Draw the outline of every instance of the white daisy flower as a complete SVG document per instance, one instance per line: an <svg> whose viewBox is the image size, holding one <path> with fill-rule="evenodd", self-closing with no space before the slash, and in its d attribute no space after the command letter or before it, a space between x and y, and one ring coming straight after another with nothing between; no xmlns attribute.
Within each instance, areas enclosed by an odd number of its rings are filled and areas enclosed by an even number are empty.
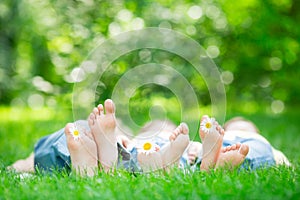
<svg viewBox="0 0 300 200"><path fill-rule="evenodd" d="M157 145L151 141L146 141L142 143L139 147L140 152L145 153L147 155L151 153L156 152L158 148L158 145Z"/></svg>
<svg viewBox="0 0 300 200"><path fill-rule="evenodd" d="M214 129L212 128L215 128L214 122L215 124L215 119L213 118L207 118L203 120L200 125L200 128L203 132L208 133Z"/></svg>
<svg viewBox="0 0 300 200"><path fill-rule="evenodd" d="M74 125L70 127L70 131L74 139L74 140L78 140L80 137L80 133L78 129L75 125Z"/></svg>

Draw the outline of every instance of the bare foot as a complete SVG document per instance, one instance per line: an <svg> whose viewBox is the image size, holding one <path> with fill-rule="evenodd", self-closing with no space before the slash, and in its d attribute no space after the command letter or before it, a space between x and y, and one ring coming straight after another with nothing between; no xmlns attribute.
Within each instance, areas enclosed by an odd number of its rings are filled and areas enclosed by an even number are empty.
<svg viewBox="0 0 300 200"><path fill-rule="evenodd" d="M6 168L9 170L14 170L15 172L22 173L26 172L31 173L35 172L34 167L34 155L32 152L29 157L25 159L18 160L10 166Z"/></svg>
<svg viewBox="0 0 300 200"><path fill-rule="evenodd" d="M139 152L137 157L139 164L144 172L149 172L158 170L163 168L163 164L160 153L156 151L157 152L152 152L147 154L144 152Z"/></svg>
<svg viewBox="0 0 300 200"><path fill-rule="evenodd" d="M162 158L164 168L165 167L176 164L178 165L179 160L189 143L189 131L188 127L186 123L181 123L172 133L169 138L170 142L166 145L162 147L160 151Z"/></svg>
<svg viewBox="0 0 300 200"><path fill-rule="evenodd" d="M143 170L147 172L152 171L159 169L167 169L167 167L169 167L173 165L178 165L179 160L183 153L189 143L188 127L185 123L181 123L172 133L169 138L170 142L165 145L159 150L156 152L149 153L147 156L144 152L139 152L138 155L138 159L139 163Z"/></svg>
<svg viewBox="0 0 300 200"><path fill-rule="evenodd" d="M235 167L239 166L245 159L249 151L249 146L246 144L242 144L238 143L236 144L222 148L221 152L216 165L217 168L222 167L227 167L228 169L232 169Z"/></svg>
<svg viewBox="0 0 300 200"><path fill-rule="evenodd" d="M107 172L112 169L116 166L118 157L117 142L115 131L116 126L115 113L115 109L114 104L112 100L109 99L104 102L104 109L102 104L99 104L97 108L94 108L93 112L89 116L88 122L97 145L98 155L99 160L104 171ZM103 113L105 109L105 114Z"/></svg>
<svg viewBox="0 0 300 200"><path fill-rule="evenodd" d="M87 176L91 176L95 175L98 166L97 151L96 143L95 143L91 134L87 133L82 130L80 130L80 127L76 127L76 124L70 123L68 123L65 128L65 133L67 141L67 146L70 153L72 166L72 169L74 169L76 173L82 176L87 175Z"/></svg>
<svg viewBox="0 0 300 200"><path fill-rule="evenodd" d="M202 157L202 161L200 167L201 170L209 171L209 169L214 168L220 154L220 152L222 145L224 133L224 131L220 126L213 118L211 119L206 115L202 117L200 127L199 134L202 141L202 146L203 150Z"/></svg>

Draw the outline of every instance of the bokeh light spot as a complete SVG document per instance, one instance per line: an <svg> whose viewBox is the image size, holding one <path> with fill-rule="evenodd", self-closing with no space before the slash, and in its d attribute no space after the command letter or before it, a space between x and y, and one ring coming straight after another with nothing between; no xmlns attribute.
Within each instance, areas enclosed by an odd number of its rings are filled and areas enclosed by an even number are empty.
<svg viewBox="0 0 300 200"><path fill-rule="evenodd" d="M284 102L280 100L276 100L272 101L271 105L271 109L273 113L278 114L282 112L283 112L283 111L285 107Z"/></svg>

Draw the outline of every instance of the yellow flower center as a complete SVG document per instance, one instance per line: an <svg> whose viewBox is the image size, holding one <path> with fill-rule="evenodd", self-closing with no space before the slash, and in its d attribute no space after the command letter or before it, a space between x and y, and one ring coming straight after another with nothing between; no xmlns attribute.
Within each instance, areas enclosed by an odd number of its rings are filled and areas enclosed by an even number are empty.
<svg viewBox="0 0 300 200"><path fill-rule="evenodd" d="M205 124L205 126L208 130L209 129L212 127L212 124L208 122L208 123Z"/></svg>
<svg viewBox="0 0 300 200"><path fill-rule="evenodd" d="M148 142L147 142L143 145L143 149L146 150L150 150L152 146L152 144Z"/></svg>
<svg viewBox="0 0 300 200"><path fill-rule="evenodd" d="M75 135L73 136L78 136L79 135L79 131L78 130L74 130L73 134Z"/></svg>

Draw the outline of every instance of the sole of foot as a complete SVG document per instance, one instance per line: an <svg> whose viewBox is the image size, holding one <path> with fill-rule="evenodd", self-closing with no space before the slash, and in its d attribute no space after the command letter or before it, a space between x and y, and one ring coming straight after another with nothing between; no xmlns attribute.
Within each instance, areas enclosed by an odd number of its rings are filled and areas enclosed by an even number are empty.
<svg viewBox="0 0 300 200"><path fill-rule="evenodd" d="M104 102L104 106L101 104L94 108L88 119L89 126L91 129L91 131L97 145L98 155L99 161L101 165L100 167L106 172L113 170L116 165L118 157L117 142L116 134L115 132L116 126L115 111L115 107L113 101L108 99Z"/></svg>
<svg viewBox="0 0 300 200"><path fill-rule="evenodd" d="M153 171L160 169L169 170L170 167L178 165L179 160L189 143L189 134L188 136L189 131L188 127L185 123L181 123L171 134L169 140L171 141L166 144L157 152L153 152L147 155L145 153L139 152L138 155L138 161L144 172L148 172Z"/></svg>
<svg viewBox="0 0 300 200"><path fill-rule="evenodd" d="M238 143L236 144L222 148L219 158L217 162L216 167L219 168L233 169L241 165L245 159L249 151L249 146L245 144L242 144Z"/></svg>
<svg viewBox="0 0 300 200"><path fill-rule="evenodd" d="M207 115L205 115L201 118L199 134L202 141L202 146L203 150L202 155L202 161L200 167L201 170L209 171L209 170L214 168L218 159L222 145L223 140L224 132L223 128L218 124L219 123L212 118L211 120ZM209 129L202 128L203 125L206 121L213 124L209 124Z"/></svg>
<svg viewBox="0 0 300 200"><path fill-rule="evenodd" d="M96 143L95 143L91 134L86 132L78 127L76 127L76 124L70 123L68 123L65 127L65 133L67 141L67 146L70 153L71 161L72 165L72 169L75 170L76 174L83 176L87 175L88 176L92 176L96 173L98 166L98 160Z"/></svg>

